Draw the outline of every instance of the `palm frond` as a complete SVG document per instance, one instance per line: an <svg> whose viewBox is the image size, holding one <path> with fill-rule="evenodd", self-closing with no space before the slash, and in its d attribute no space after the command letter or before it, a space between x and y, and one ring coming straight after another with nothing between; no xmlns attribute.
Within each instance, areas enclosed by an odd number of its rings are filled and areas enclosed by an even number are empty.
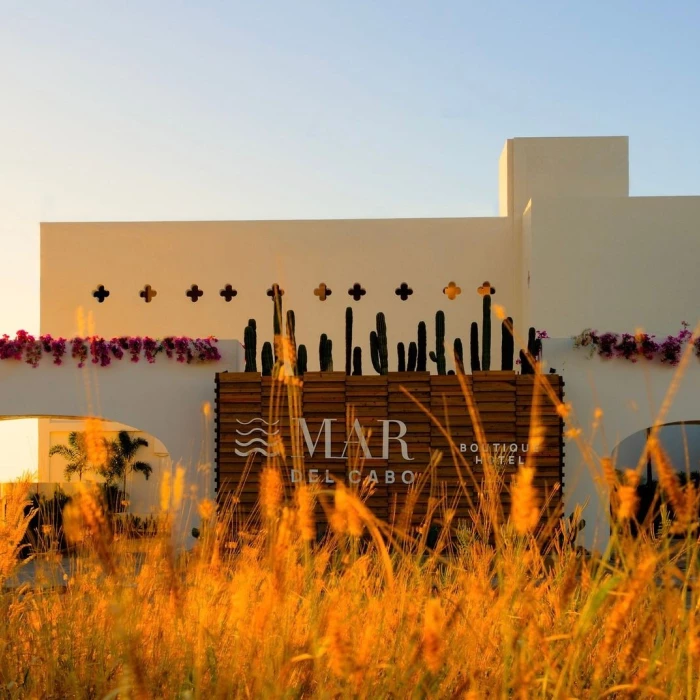
<svg viewBox="0 0 700 700"><path fill-rule="evenodd" d="M133 463L132 467L132 471L142 473L145 477L147 481L153 470L150 464L142 461L137 461Z"/></svg>

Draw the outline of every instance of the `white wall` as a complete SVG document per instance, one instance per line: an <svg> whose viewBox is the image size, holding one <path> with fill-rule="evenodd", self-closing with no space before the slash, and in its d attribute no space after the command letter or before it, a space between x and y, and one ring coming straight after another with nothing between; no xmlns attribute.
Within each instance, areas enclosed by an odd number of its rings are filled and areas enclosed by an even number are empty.
<svg viewBox="0 0 700 700"><path fill-rule="evenodd" d="M41 331L68 336L77 333L76 312L80 306L94 315L94 330L100 335L143 334L160 337L171 334L206 335L241 338L249 317L257 318L259 347L272 337L272 303L265 291L276 281L285 289L284 308L296 311L298 342L307 344L310 369L318 369L318 341L324 331L333 340L335 368L344 365L345 308L351 305L355 315L354 344L362 346L364 367L370 368L369 338L378 310L386 314L390 347L390 369L396 369L396 343L414 341L419 320L428 324L428 347L434 348L434 312L445 310L448 348L457 335L466 343L471 321L480 321L482 300L475 290L487 279L497 288L493 301L512 309L517 298L512 278L513 254L509 241L510 231L506 218L465 219L156 223L42 224L42 284ZM185 290L195 282L206 294L195 304L185 296ZM144 284L151 284L159 295L148 305L138 295ZM442 291L451 280L461 287L463 293L451 302ZM98 284L104 284L112 295L101 305L91 295ZM320 282L325 282L334 292L322 303L313 293ZM355 303L346 291L358 281L368 293ZM401 301L394 291L404 281L415 291L407 301ZM239 294L227 304L218 293L229 282ZM493 333L492 357L498 356L499 333Z"/></svg>
<svg viewBox="0 0 700 700"><path fill-rule="evenodd" d="M572 404L576 420L583 430L584 444L591 446L598 458L613 455L615 448L627 438L653 425L670 388L674 387L674 396L661 422L666 423L700 420L700 361L693 355L681 380L676 382L677 370L661 363L641 361L635 364L623 359L605 360L595 356L590 359L585 349L574 349L571 339L553 339L544 341L544 358L548 365L555 368L564 378L565 400ZM565 442L565 471L564 496L567 512L571 512L574 505L589 502L586 516L587 525L584 533L586 546L602 549L609 539L608 522L608 498L599 474L590 469L575 440L568 438ZM603 411L600 428L593 434L594 413L598 407ZM672 446L673 432L666 433L667 447L677 454L678 446Z"/></svg>
<svg viewBox="0 0 700 700"><path fill-rule="evenodd" d="M693 325L699 320L700 278L697 268L700 257L700 197L645 197L637 198L564 199L541 198L533 200L531 211L532 258L530 291L534 322L554 337L573 336L590 326L600 331L634 332L637 327L663 335L677 332L683 319Z"/></svg>
<svg viewBox="0 0 700 700"><path fill-rule="evenodd" d="M236 341L220 341L219 346L223 358L221 362L186 365L159 356L155 363L116 361L106 368L87 366L81 370L69 359L61 366L54 366L49 359L32 368L24 362L0 361L0 417L49 417L76 418L93 415L138 428L161 441L174 462L181 462L187 470L187 484L196 486L199 498L213 496L214 476L214 429L215 373L227 370L238 371L241 367L240 344ZM190 532L185 515L177 523L179 534L183 536ZM209 418L204 415L203 408L206 403L212 408Z"/></svg>

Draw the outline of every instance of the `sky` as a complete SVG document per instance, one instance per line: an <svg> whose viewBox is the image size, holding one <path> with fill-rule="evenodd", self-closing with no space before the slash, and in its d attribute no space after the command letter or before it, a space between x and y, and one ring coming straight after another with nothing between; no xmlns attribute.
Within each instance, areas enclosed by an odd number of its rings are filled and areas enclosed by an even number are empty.
<svg viewBox="0 0 700 700"><path fill-rule="evenodd" d="M0 300L0 332L38 331L39 279L39 221L416 217L496 215L497 211L497 164L505 139L518 136L628 135L630 139L630 189L634 196L700 194L700 140L696 137L700 103L700 4L696 2L579 2L365 1L243 2L128 0L118 3L0 0ZM0 425L0 481L33 460L34 430Z"/></svg>

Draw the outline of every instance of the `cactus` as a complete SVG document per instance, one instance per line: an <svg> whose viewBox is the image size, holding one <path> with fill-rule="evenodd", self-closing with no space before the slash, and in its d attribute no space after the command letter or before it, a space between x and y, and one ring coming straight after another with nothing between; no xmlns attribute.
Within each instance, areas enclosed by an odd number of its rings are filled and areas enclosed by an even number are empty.
<svg viewBox="0 0 700 700"><path fill-rule="evenodd" d="M533 374L532 366L529 361L529 360L525 351L521 350L520 349L519 356L521 368L521 375Z"/></svg>
<svg viewBox="0 0 700 700"><path fill-rule="evenodd" d="M286 316L286 330L288 342L288 349L289 357L287 358L295 374L298 374L296 365L297 363L297 351L295 333L295 315L293 310L288 310Z"/></svg>
<svg viewBox="0 0 700 700"><path fill-rule="evenodd" d="M319 358L320 370L323 372L332 371L333 367L332 358L332 342L325 333L320 336L319 351Z"/></svg>
<svg viewBox="0 0 700 700"><path fill-rule="evenodd" d="M245 372L257 372L257 339L256 324L254 319L250 319L244 331L245 361Z"/></svg>
<svg viewBox="0 0 700 700"><path fill-rule="evenodd" d="M487 371L490 369L491 337L491 298L490 294L486 294L483 298L482 339L482 367L483 371Z"/></svg>
<svg viewBox="0 0 700 700"><path fill-rule="evenodd" d="M397 345L398 365L398 372L406 372L406 359L405 346L403 342L399 342Z"/></svg>
<svg viewBox="0 0 700 700"><path fill-rule="evenodd" d="M388 372L388 358L387 335L385 318L383 312L378 312L376 318L377 330L370 333L370 348L372 365L377 373L385 376Z"/></svg>
<svg viewBox="0 0 700 700"><path fill-rule="evenodd" d="M416 371L417 355L417 344L414 342L410 342L408 350L408 358L407 371L412 372Z"/></svg>
<svg viewBox="0 0 700 700"><path fill-rule="evenodd" d="M352 376L362 376L362 349L358 346L353 349L353 367Z"/></svg>
<svg viewBox="0 0 700 700"><path fill-rule="evenodd" d="M345 324L345 372L347 376L351 374L352 347L353 317L353 312L351 307L346 307Z"/></svg>
<svg viewBox="0 0 700 700"><path fill-rule="evenodd" d="M266 341L263 345L262 350L262 376L271 376L274 362L273 359L273 352L271 343Z"/></svg>
<svg viewBox="0 0 700 700"><path fill-rule="evenodd" d="M377 333L373 330L370 334L370 357L374 370L379 374L381 374L381 367L379 359L379 346Z"/></svg>
<svg viewBox="0 0 700 700"><path fill-rule="evenodd" d="M540 339L536 337L536 331L534 327L530 327L528 331L528 351L532 356L535 361L539 361L541 355L542 349L542 343Z"/></svg>
<svg viewBox="0 0 700 700"><path fill-rule="evenodd" d="M513 368L514 345L513 328L513 319L509 317L502 322L501 363L502 370L512 370Z"/></svg>
<svg viewBox="0 0 700 700"><path fill-rule="evenodd" d="M536 332L534 327L530 327L528 331L528 354L521 350L520 352L521 368L521 374L535 374L535 365L538 361L541 353L542 345L541 340L536 337Z"/></svg>
<svg viewBox="0 0 700 700"><path fill-rule="evenodd" d="M273 342L272 344L274 360L276 362L278 361L281 347L282 321L282 297L276 284L273 284L273 291L272 299L273 303Z"/></svg>
<svg viewBox="0 0 700 700"><path fill-rule="evenodd" d="M527 353L523 350L520 351L519 355L521 363L521 374L534 374L534 366L533 361L536 361L537 355L537 345L536 332L534 327L529 327L528 334Z"/></svg>
<svg viewBox="0 0 700 700"><path fill-rule="evenodd" d="M478 325L476 322L472 322L470 329L470 364L472 373L476 371L480 371L479 348L478 329Z"/></svg>
<svg viewBox="0 0 700 700"><path fill-rule="evenodd" d="M460 374L464 374L464 362L463 347L462 342L460 338L455 338L453 345L455 366L456 370L458 370Z"/></svg>
<svg viewBox="0 0 700 700"><path fill-rule="evenodd" d="M307 370L307 350L305 345L301 344L298 348L296 365L297 375L303 377Z"/></svg>
<svg viewBox="0 0 700 700"><path fill-rule="evenodd" d="M436 363L437 369L439 375L446 375L446 366L444 340L445 330L445 320L443 311L438 311L436 314L435 326L436 338L436 350L430 352L429 356L432 361Z"/></svg>
<svg viewBox="0 0 700 700"><path fill-rule="evenodd" d="M427 356L426 352L427 344L427 331L425 322L421 321L418 325L418 337L417 352L416 371L425 372L427 368Z"/></svg>

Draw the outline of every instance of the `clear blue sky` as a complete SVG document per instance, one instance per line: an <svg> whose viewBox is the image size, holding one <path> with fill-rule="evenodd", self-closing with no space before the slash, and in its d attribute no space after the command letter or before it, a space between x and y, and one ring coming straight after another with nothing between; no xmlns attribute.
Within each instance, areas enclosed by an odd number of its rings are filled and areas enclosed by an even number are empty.
<svg viewBox="0 0 700 700"><path fill-rule="evenodd" d="M0 332L38 328L38 223L45 220L205 219L448 216L496 214L497 161L504 139L515 136L630 135L632 195L700 194L700 143L697 132L700 109L700 5L696 2L438 2L176 2L0 1L0 328Z"/></svg>

